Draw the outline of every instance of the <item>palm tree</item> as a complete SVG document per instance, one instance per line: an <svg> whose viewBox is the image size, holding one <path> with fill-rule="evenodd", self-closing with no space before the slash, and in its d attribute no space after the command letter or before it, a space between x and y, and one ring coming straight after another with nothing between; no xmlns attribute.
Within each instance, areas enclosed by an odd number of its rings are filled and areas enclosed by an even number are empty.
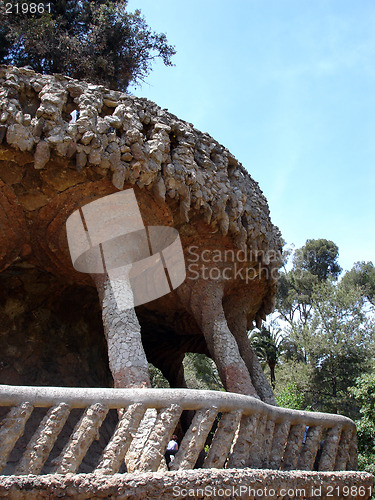
<svg viewBox="0 0 375 500"><path fill-rule="evenodd" d="M281 334L281 329L275 327L272 323L269 325L262 325L261 330L255 330L250 334L249 339L263 367L267 364L270 370L270 375L272 388L275 389L275 367L279 358L283 351L283 344L284 340Z"/></svg>

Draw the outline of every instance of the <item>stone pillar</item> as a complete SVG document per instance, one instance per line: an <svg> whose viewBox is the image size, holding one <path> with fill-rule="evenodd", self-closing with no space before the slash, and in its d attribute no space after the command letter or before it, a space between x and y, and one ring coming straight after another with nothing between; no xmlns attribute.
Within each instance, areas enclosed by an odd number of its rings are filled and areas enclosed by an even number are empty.
<svg viewBox="0 0 375 500"><path fill-rule="evenodd" d="M227 391L249 395L259 398L259 397L252 383L249 372L241 355L235 338L229 328L227 323L222 304L223 292L223 285L219 283L212 283L202 280L195 286L190 295L190 308L206 340L208 348L212 358L216 363L220 377L224 386Z"/></svg>
<svg viewBox="0 0 375 500"><path fill-rule="evenodd" d="M125 310L120 310L114 295L113 286L121 286L121 290L125 301L132 301L132 289L126 275L122 275L121 282L117 283L112 277L111 281L106 273L99 275L92 275L98 291L102 309L102 315L104 330L108 347L109 366L113 376L115 388L128 387L151 387L148 370L148 364L141 340L141 328L137 317L134 308L129 308Z"/></svg>
<svg viewBox="0 0 375 500"><path fill-rule="evenodd" d="M277 406L277 404L271 387L263 371L258 358L251 345L248 337L247 328L246 305L247 298L242 302L237 300L237 303L232 302L229 308L226 308L225 312L228 325L236 340L240 354L248 370L253 385L261 400L272 405Z"/></svg>

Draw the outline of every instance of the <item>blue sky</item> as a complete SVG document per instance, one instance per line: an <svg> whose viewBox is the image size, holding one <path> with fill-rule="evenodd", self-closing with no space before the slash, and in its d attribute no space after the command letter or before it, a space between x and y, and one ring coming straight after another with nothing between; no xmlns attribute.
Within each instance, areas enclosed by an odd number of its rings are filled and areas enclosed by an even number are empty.
<svg viewBox="0 0 375 500"><path fill-rule="evenodd" d="M350 269L356 260L375 260L375 4L372 0L190 0L183 2L172 0L128 0L128 10L140 9L153 30L166 33L169 42L176 46L175 67L166 67L159 61L142 87L128 89L136 95L146 97L212 136L230 150L259 184L268 200L273 222L278 225L286 242L300 248L308 238L326 238L334 241L340 248L339 262L344 269Z"/></svg>

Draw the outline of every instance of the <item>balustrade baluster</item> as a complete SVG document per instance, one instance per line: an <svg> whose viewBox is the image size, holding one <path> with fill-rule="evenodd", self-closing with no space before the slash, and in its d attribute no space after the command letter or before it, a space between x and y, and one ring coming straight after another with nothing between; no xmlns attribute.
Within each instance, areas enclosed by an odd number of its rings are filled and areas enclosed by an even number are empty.
<svg viewBox="0 0 375 500"><path fill-rule="evenodd" d="M249 448L248 455L245 465L245 467L257 468L261 468L266 450L264 449L266 433L265 432L267 424L268 419L269 418L265 415L259 417L257 429L256 433L252 442Z"/></svg>
<svg viewBox="0 0 375 500"><path fill-rule="evenodd" d="M88 407L77 424L68 442L62 451L60 455L55 461L55 466L53 473L59 474L76 473L82 461L94 439L98 439L99 429L105 418L108 412L108 408L98 403L96 403Z"/></svg>
<svg viewBox="0 0 375 500"><path fill-rule="evenodd" d="M118 472L129 448L135 434L145 413L146 409L145 405L138 403L129 406L123 413L118 423L114 433L103 452L102 457L95 471L102 474L113 474Z"/></svg>
<svg viewBox="0 0 375 500"><path fill-rule="evenodd" d="M312 470L314 465L315 461L319 448L322 436L323 430L323 426L310 426L306 434L306 438L302 448L301 454L298 463L297 468L300 470Z"/></svg>
<svg viewBox="0 0 375 500"><path fill-rule="evenodd" d="M275 430L276 425L274 420L269 419L266 425L263 445L262 458L262 462L261 467L264 468L268 468L269 464L272 447L273 438Z"/></svg>
<svg viewBox="0 0 375 500"><path fill-rule="evenodd" d="M337 453L342 431L342 425L336 425L328 430L326 437L323 443L321 457L319 461L319 471L326 471L333 470L335 464Z"/></svg>
<svg viewBox="0 0 375 500"><path fill-rule="evenodd" d="M346 470L346 467L349 460L349 448L352 442L353 436L353 428L345 428L342 432L335 463L335 470L339 471L342 470Z"/></svg>
<svg viewBox="0 0 375 500"><path fill-rule="evenodd" d="M23 433L24 431L25 425L33 410L33 405L27 401L12 408L11 409L3 421L0 431L0 473L6 465L9 457L16 443Z"/></svg>
<svg viewBox="0 0 375 500"><path fill-rule="evenodd" d="M193 469L200 453L202 450L215 419L218 413L218 408L214 406L210 408L204 408L197 411L190 426L183 439L176 455L170 466L170 470L180 470Z"/></svg>
<svg viewBox="0 0 375 500"><path fill-rule="evenodd" d="M249 458L249 451L255 437L258 425L258 421L261 416L257 414L255 415L247 415L242 417L236 441L235 442L228 461L227 468L245 468Z"/></svg>
<svg viewBox="0 0 375 500"><path fill-rule="evenodd" d="M276 423L273 436L270 454L268 464L268 468L276 470L280 469L281 464L284 454L286 446L291 425L287 419L286 421Z"/></svg>
<svg viewBox="0 0 375 500"><path fill-rule="evenodd" d="M291 426L287 441L286 450L285 448L284 456L281 463L281 469L287 471L296 469L299 458L301 448L302 448L304 433L305 433L306 425L304 424L296 424Z"/></svg>
<svg viewBox="0 0 375 500"><path fill-rule="evenodd" d="M61 403L50 408L38 427L27 446L25 451L15 471L16 475L29 474L40 474L43 467L70 413L71 407L65 403Z"/></svg>
<svg viewBox="0 0 375 500"><path fill-rule="evenodd" d="M242 409L230 412L224 413L221 418L217 428L206 458L204 462L203 468L222 468L227 460L233 441L235 433L240 423L242 413Z"/></svg>
<svg viewBox="0 0 375 500"><path fill-rule="evenodd" d="M358 469L358 459L357 438L357 433L355 428L354 427L351 443L349 447L349 460L347 464L346 469L348 471L354 471Z"/></svg>
<svg viewBox="0 0 375 500"><path fill-rule="evenodd" d="M148 441L149 436L153 429L157 419L157 410L154 408L148 408L145 413L134 436L128 451L125 457L125 461L128 473L131 473L137 470L142 456L143 451Z"/></svg>
<svg viewBox="0 0 375 500"><path fill-rule="evenodd" d="M157 470L164 456L168 442L177 425L182 412L182 407L176 404L162 409L158 412L157 419L153 429L149 436L146 446L143 451L142 455L136 471L145 472L153 472Z"/></svg>

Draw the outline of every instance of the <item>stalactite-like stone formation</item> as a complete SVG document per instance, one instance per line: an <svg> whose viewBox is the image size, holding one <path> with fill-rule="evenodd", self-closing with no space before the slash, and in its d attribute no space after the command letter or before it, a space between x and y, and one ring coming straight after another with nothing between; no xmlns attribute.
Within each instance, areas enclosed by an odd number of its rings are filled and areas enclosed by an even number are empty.
<svg viewBox="0 0 375 500"><path fill-rule="evenodd" d="M198 214L224 235L230 234L240 248L246 245L255 250L279 250L280 234L270 221L267 203L258 185L229 151L205 133L201 133L191 124L180 120L150 101L61 76L38 75L30 70L1 66L0 71L0 139L16 149L34 154L34 169L44 170L44 176L48 176L48 163L52 155L70 159L77 167L76 183L79 183L81 173L92 169L97 176L106 178L110 176L115 187L122 189L125 182L152 190L156 197L163 199L169 198L178 202L182 218L187 222ZM58 183L60 192L72 185L73 179L55 179L51 183ZM40 199L36 204L42 204L44 200Z"/></svg>
<svg viewBox="0 0 375 500"><path fill-rule="evenodd" d="M0 66L0 263L2 286L0 297L2 302L0 331L5 340L4 358L6 370L0 367L0 382L28 383L31 371L33 384L108 385L102 366L87 356L85 342L96 331L107 336L109 351L109 364L117 386L148 385L146 359L162 370L172 386L183 385L182 358L187 351L215 356L224 385L230 390L257 395L263 400L273 404L272 394L248 344L247 329L263 320L273 310L280 262L281 240L279 230L272 224L266 200L258 185L230 152L211 137L147 100L59 75L41 75L24 68ZM73 212L97 199L130 187L134 190L145 226L170 226L178 230L185 256L187 279L176 291L151 303L137 307L133 330L124 333L119 316L115 318L102 299L105 328L99 323L99 305L93 306L93 296L86 288L95 286L90 277L73 269L67 242L65 222ZM220 295L216 306L223 320L220 325L200 319L200 307L206 288L208 281ZM127 349L125 339L136 336L142 365L134 372L135 361L132 349ZM76 317L69 319L72 312L79 317L82 310L78 342L67 341L70 324L78 325ZM62 346L54 353L40 353L46 337ZM63 362L54 362L62 352L74 350L75 354L67 359L74 365L65 369ZM33 332L28 343L21 343L22 332ZM93 340L90 352L96 360L100 357ZM50 333L54 324L62 334ZM238 369L245 383L238 383ZM52 369L42 360L50 358ZM71 300L73 290L80 300ZM77 382L71 380L74 372Z"/></svg>

